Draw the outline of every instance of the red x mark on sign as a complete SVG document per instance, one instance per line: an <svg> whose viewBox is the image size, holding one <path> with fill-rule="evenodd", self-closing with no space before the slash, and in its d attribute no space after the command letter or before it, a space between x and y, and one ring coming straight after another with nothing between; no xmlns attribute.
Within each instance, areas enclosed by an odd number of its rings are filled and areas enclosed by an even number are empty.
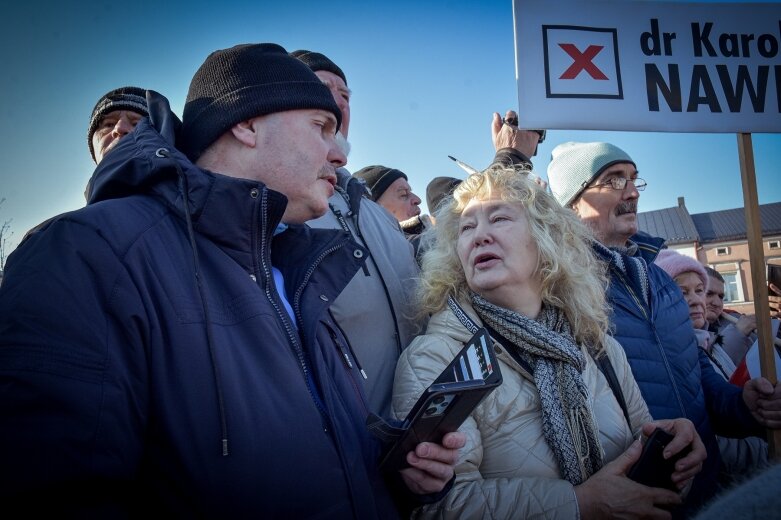
<svg viewBox="0 0 781 520"><path fill-rule="evenodd" d="M594 79L599 80L608 80L608 78L592 61L596 55L605 47L597 45L591 45L587 47L585 51L581 53L574 44L564 43L559 43L559 45L574 61L572 65L565 71L559 79L575 79L583 69Z"/></svg>

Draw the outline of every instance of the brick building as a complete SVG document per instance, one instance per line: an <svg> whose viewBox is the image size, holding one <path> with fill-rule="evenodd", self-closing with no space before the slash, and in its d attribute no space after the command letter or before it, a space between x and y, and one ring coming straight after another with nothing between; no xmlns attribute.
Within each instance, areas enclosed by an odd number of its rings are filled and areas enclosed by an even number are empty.
<svg viewBox="0 0 781 520"><path fill-rule="evenodd" d="M684 198L679 196L677 206L638 214L639 229L654 236L664 237L669 247L696 259L718 271L725 279L725 306L740 312L753 313L753 294L744 208L739 208L705 213L691 214L686 210ZM765 263L781 264L781 202L759 205Z"/></svg>

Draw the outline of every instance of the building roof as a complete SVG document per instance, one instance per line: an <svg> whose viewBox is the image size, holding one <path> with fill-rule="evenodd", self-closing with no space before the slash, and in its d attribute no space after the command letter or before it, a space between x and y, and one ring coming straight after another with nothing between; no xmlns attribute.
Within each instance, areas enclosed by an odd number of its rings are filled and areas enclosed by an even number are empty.
<svg viewBox="0 0 781 520"><path fill-rule="evenodd" d="M704 243L720 242L745 239L747 235L744 208L738 208L690 215L681 196L678 206L653 211L638 213L638 225L639 229L651 235L664 238L669 245L697 242ZM759 205L763 236L781 235L781 202Z"/></svg>
<svg viewBox="0 0 781 520"><path fill-rule="evenodd" d="M679 206L652 211L638 213L638 225L639 229L653 236L661 237L665 239L668 245L674 245L683 243L699 241L698 231L684 204Z"/></svg>
<svg viewBox="0 0 781 520"><path fill-rule="evenodd" d="M743 239L747 237L747 231L744 208L733 209L690 215L700 235L702 243L716 242ZM759 205L762 236L781 234L781 202Z"/></svg>

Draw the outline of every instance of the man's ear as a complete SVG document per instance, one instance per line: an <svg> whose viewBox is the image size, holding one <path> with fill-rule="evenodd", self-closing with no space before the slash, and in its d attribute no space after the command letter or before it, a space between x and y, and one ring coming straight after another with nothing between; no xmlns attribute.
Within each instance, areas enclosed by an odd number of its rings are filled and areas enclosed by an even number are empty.
<svg viewBox="0 0 781 520"><path fill-rule="evenodd" d="M580 216L579 206L581 201L581 197L578 197L576 200L569 204L569 208L574 211L576 215Z"/></svg>
<svg viewBox="0 0 781 520"><path fill-rule="evenodd" d="M233 136L240 142L246 146L255 148L257 141L257 131L254 119L238 122L230 130Z"/></svg>

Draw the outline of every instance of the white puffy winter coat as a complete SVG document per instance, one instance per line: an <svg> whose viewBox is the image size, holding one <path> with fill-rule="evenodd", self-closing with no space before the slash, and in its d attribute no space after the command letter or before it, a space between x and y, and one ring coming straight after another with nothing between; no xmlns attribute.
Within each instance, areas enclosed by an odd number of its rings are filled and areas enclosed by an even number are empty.
<svg viewBox="0 0 781 520"><path fill-rule="evenodd" d="M544 437L539 395L531 374L524 370L500 344L494 343L504 382L484 399L459 430L467 435L467 445L461 450L456 468L457 477L453 490L441 501L417 510L418 517L471 519L550 518L572 519L579 517L573 486L561 477L553 454ZM629 447L642 425L651 419L621 347L614 339L608 338L606 349L622 389L631 420L631 430L605 378L594 361L586 354L587 365L583 374L589 393L589 402L596 418L605 463L614 459ZM392 410L399 419L405 417L420 395L456 355L471 335L450 310L446 309L431 318L425 335L418 336L401 355L396 370ZM461 303L464 309L477 324L481 323L471 306Z"/></svg>

